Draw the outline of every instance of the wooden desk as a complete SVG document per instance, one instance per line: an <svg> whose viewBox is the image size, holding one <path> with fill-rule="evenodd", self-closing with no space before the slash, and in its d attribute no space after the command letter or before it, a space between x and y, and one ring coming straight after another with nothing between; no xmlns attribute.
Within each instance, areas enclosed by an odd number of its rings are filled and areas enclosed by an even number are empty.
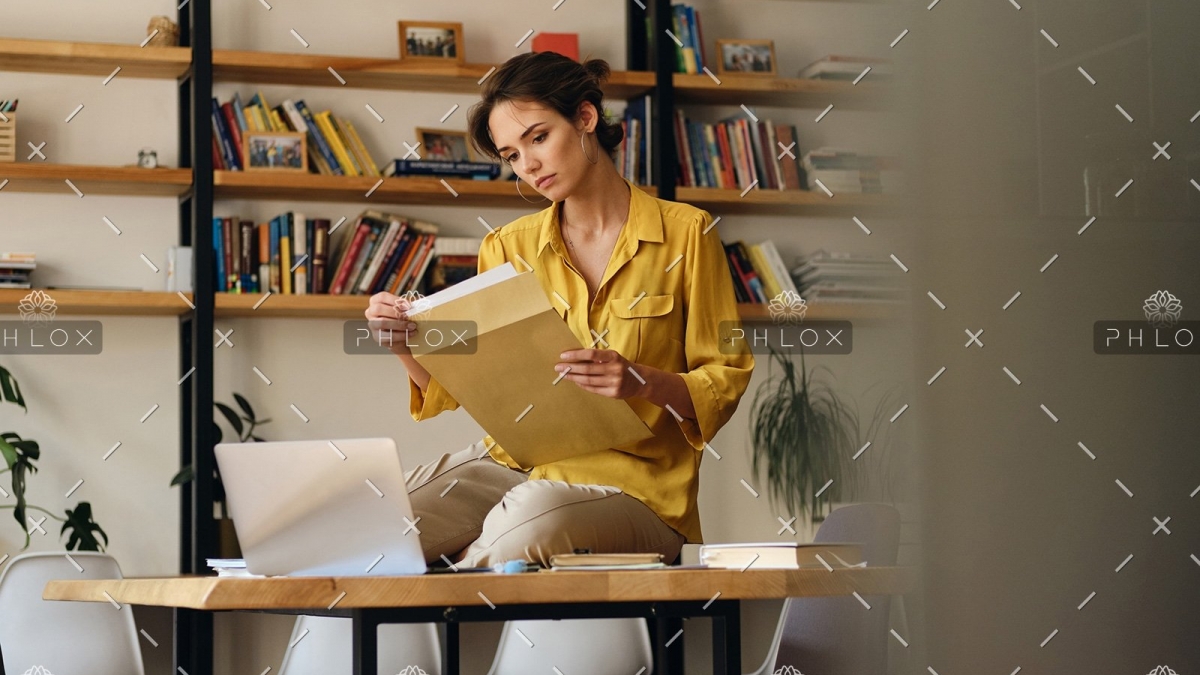
<svg viewBox="0 0 1200 675"><path fill-rule="evenodd" d="M443 573L397 577L292 577L250 578L199 576L113 580L65 580L48 582L42 597L47 600L67 600L155 606L204 611L247 611L351 617L353 622L354 675L376 675L376 627L386 623L446 623L446 636L443 675L459 675L458 624L469 621L625 617L645 617L651 620L655 664L664 662L667 642L674 639L662 630L668 617L712 617L714 675L741 675L740 628L740 600L841 595L878 595L906 593L915 584L915 572L907 568L880 567L851 569L757 570L677 569L626 571L562 571L515 574L473 573Z"/></svg>

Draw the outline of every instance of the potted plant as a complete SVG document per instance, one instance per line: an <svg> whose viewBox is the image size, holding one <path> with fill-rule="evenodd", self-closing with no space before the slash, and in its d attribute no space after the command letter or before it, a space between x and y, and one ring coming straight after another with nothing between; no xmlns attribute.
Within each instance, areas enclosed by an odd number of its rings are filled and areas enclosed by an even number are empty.
<svg viewBox="0 0 1200 675"><path fill-rule="evenodd" d="M879 402L870 426L865 432L861 429L856 407L815 376L819 370L830 371L826 366L807 370L802 347L798 371L792 357L769 346L768 378L756 391L751 408L753 456L752 469L756 477L764 468L770 499L781 501L791 515L816 521L822 520L833 502L851 498L861 490L866 478L854 456L868 440L874 442L889 405L894 401L893 392L888 392ZM777 363L781 369L778 376L773 375L771 366ZM873 456L883 457L882 448L877 448ZM885 475L880 484L887 490L888 483Z"/></svg>
<svg viewBox="0 0 1200 675"><path fill-rule="evenodd" d="M15 503L0 505L0 509L13 509L13 515L25 536L23 550L29 547L31 540L29 510L37 511L61 523L60 538L69 533L66 550L103 551L108 544L107 535L93 518L92 508L89 502L79 501L73 509L66 509L64 518L45 508L26 502L27 478L37 471L36 461L40 460L40 448L38 442L32 439L24 439L14 432L0 433L0 454L5 462L0 474L11 473L11 490L5 490L0 486L0 497L15 497ZM17 380L8 369L0 367L0 403L7 402L21 407L28 415L28 409Z"/></svg>
<svg viewBox="0 0 1200 675"><path fill-rule="evenodd" d="M249 402L242 396L235 392L233 396L242 415L226 404L214 400L214 405L227 421L241 442L255 441L260 442L265 440L253 434L256 426L270 422L270 419L259 420ZM218 512L220 558L240 558L241 554L232 521L228 516L225 492L218 468L214 462L213 468L214 488L213 492L214 502ZM172 478L171 485L180 485L195 479L194 465L186 465ZM223 441L223 432L219 425L214 422L215 444Z"/></svg>

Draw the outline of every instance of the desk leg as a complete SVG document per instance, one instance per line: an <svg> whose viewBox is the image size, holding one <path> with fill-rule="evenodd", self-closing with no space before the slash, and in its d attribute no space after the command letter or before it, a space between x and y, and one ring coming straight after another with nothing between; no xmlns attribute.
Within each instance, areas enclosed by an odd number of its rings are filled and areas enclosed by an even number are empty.
<svg viewBox="0 0 1200 675"><path fill-rule="evenodd" d="M648 619L653 648L652 653L655 673L662 675L684 675L683 661L684 635L678 632L683 629L683 622L680 618L661 615Z"/></svg>
<svg viewBox="0 0 1200 675"><path fill-rule="evenodd" d="M376 616L369 610L358 609L352 612L353 675L377 675L378 670L377 651L378 628L379 622Z"/></svg>
<svg viewBox="0 0 1200 675"><path fill-rule="evenodd" d="M443 624L445 627L445 643L444 647L442 675L459 675L460 671L460 641L459 637L460 623L453 621L447 621Z"/></svg>
<svg viewBox="0 0 1200 675"><path fill-rule="evenodd" d="M721 607L712 617L713 661L713 675L741 675L740 601L736 600L720 601Z"/></svg>

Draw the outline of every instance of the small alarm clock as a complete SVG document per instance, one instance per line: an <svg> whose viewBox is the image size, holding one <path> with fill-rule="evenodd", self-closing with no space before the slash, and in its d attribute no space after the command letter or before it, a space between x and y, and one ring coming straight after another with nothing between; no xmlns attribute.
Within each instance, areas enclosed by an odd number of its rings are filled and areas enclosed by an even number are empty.
<svg viewBox="0 0 1200 675"><path fill-rule="evenodd" d="M142 168L157 168L158 164L156 151L150 148L144 148L138 152L138 166Z"/></svg>

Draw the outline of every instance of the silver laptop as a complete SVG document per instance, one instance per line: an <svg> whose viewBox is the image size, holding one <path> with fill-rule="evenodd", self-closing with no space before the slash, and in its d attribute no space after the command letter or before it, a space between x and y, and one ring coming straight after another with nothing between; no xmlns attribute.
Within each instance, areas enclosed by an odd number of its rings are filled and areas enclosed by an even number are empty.
<svg viewBox="0 0 1200 675"><path fill-rule="evenodd" d="M396 445L391 438L227 443L215 445L216 459L225 487L229 509L249 573L273 576L381 576L425 573L427 569L419 539L420 522L415 522Z"/></svg>

